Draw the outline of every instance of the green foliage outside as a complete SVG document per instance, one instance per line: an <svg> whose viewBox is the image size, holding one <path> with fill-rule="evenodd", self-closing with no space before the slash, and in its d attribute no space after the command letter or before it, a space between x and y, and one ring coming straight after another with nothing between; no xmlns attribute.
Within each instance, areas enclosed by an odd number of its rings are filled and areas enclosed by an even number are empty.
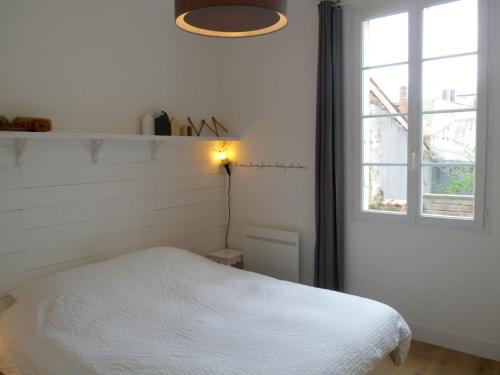
<svg viewBox="0 0 500 375"><path fill-rule="evenodd" d="M434 190L442 194L457 195L473 195L475 187L475 171L473 167L440 167L440 171L447 176L448 180L445 184L434 184L433 186ZM463 148L461 154L464 159L472 162L475 160L476 150L475 148L470 149L462 144ZM437 155L433 152L429 155L433 161L438 162L440 161Z"/></svg>
<svg viewBox="0 0 500 375"><path fill-rule="evenodd" d="M456 195L459 194L466 195L470 195L474 193L475 175L473 168L455 167L450 167L447 174L448 176L448 180L446 184L436 186L437 190L444 194Z"/></svg>

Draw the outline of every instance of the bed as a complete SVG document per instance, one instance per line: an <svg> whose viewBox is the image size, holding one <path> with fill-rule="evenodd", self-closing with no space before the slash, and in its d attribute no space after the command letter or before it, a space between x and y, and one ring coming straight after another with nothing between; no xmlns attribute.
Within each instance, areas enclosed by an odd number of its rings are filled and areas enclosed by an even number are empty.
<svg viewBox="0 0 500 375"><path fill-rule="evenodd" d="M16 302L0 315L0 369L7 375L72 375L261 374L358 375L369 374L379 360L390 354L397 365L404 360L409 349L411 332L400 314L386 305L367 299L283 281L217 264L197 255L179 249L162 247L150 249L59 273L33 283L17 287L11 293Z"/></svg>

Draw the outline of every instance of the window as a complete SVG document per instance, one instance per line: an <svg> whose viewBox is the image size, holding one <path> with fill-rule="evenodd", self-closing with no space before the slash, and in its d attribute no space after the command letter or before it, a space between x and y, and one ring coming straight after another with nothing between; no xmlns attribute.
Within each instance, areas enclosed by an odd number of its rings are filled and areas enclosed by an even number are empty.
<svg viewBox="0 0 500 375"><path fill-rule="evenodd" d="M408 115L408 14L404 13L365 21L363 27L363 71L362 138L363 210L382 211L403 214L407 212L407 185Z"/></svg>
<svg viewBox="0 0 500 375"><path fill-rule="evenodd" d="M476 174L476 133L478 70L478 7L477 0L460 0L425 8L423 14L422 94L421 130L422 134L421 197L420 214L427 216L440 216L474 219L474 202Z"/></svg>
<svg viewBox="0 0 500 375"><path fill-rule="evenodd" d="M420 7L421 1L409 1L409 7L399 13L367 18L362 22L361 44L360 147L360 163L361 211L368 214L384 214L420 220L446 220L465 225L482 224L484 199L484 160L486 145L485 97L484 62L484 46L478 42L483 38L479 20L485 0L467 0L439 1L433 0Z"/></svg>

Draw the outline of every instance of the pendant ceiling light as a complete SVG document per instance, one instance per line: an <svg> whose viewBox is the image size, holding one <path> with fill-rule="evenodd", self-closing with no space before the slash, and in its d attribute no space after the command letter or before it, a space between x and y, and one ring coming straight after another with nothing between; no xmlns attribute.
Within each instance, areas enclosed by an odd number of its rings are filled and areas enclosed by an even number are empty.
<svg viewBox="0 0 500 375"><path fill-rule="evenodd" d="M176 25L182 29L192 33L209 36L224 37L244 37L261 35L271 33L281 29L286 26L288 21L286 16L287 0L175 0L175 5Z"/></svg>

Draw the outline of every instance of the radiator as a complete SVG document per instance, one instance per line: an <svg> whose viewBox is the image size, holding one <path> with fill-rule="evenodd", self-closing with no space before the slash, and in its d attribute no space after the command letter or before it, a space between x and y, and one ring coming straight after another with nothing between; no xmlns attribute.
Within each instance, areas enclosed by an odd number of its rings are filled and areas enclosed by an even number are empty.
<svg viewBox="0 0 500 375"><path fill-rule="evenodd" d="M294 232L289 232L251 226L248 226L245 233L243 248L245 269L251 271L288 281L299 282L299 234Z"/></svg>

